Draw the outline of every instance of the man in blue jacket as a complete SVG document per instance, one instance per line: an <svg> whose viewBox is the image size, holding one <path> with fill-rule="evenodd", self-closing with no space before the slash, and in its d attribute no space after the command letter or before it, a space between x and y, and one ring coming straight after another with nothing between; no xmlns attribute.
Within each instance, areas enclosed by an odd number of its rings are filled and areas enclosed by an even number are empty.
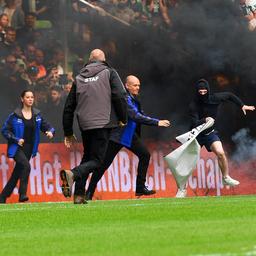
<svg viewBox="0 0 256 256"><path fill-rule="evenodd" d="M145 186L147 170L149 165L150 158L150 154L140 137L140 124L166 127L170 126L170 122L167 120L160 120L146 116L141 109L141 105L137 97L139 95L140 87L140 82L138 78L132 75L131 75L126 78L125 88L126 87L128 94L127 98L128 112L128 122L126 126L122 127L118 127L112 130L103 166L99 169L93 172L89 187L86 193L86 199L91 201L98 182L111 164L115 157L122 147L125 147L136 155L139 159L136 183L136 196L149 195L156 194L155 190L150 190ZM78 187L78 183L76 184L74 196L74 203L85 203L85 200L83 196L85 191L85 186L86 180L84 180L82 185Z"/></svg>

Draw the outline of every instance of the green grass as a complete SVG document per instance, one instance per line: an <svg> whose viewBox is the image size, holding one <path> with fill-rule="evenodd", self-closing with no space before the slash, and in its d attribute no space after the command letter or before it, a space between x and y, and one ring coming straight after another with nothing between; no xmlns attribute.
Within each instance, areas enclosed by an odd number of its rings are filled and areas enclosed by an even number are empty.
<svg viewBox="0 0 256 256"><path fill-rule="evenodd" d="M0 255L71 255L97 255L111 256L116 255L120 256L125 255L129 256L136 255L140 256L177 255L224 255L228 256L241 255L256 255L256 196L234 197L203 197L179 199L168 198L162 199L119 200L113 201L93 201L86 205L75 205L71 203L45 203L0 205Z"/></svg>

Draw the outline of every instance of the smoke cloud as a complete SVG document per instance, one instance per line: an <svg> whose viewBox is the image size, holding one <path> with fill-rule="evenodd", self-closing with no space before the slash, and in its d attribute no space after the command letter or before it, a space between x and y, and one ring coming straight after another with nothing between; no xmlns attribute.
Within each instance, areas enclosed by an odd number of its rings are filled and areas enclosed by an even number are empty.
<svg viewBox="0 0 256 256"><path fill-rule="evenodd" d="M196 80L203 77L209 80L212 92L227 91L235 93L247 104L255 104L255 66L256 47L252 47L256 42L256 34L249 31L247 25L238 4L228 0L213 0L205 1L197 0L195 1L179 1L179 5L173 12L172 19L174 24L170 33L163 31L140 31L140 37L135 33L139 51L135 48L132 55L133 63L139 63L143 68L138 68L138 65L133 65L131 70L142 77L142 102L146 111L162 118L170 118L174 125L168 132L157 129L145 129L145 135L149 137L153 136L159 139L167 139L185 131L189 128L188 111L188 104L193 98L194 90L193 86ZM217 123L220 133L224 135L224 140L230 141L230 134L246 126L252 130L255 125L255 118L250 114L243 118L240 110L235 106L228 106L228 108L236 110L227 112L225 108L221 109ZM228 85L223 88L218 84L215 78L216 74L224 74L229 80ZM226 130L233 130L227 135ZM234 124L227 128L226 124Z"/></svg>
<svg viewBox="0 0 256 256"><path fill-rule="evenodd" d="M240 130L232 136L232 141L236 144L236 148L231 158L231 159L237 163L241 163L245 161L247 161L252 158L255 158L256 154L256 140L255 140L250 136L250 132L248 128L244 128Z"/></svg>

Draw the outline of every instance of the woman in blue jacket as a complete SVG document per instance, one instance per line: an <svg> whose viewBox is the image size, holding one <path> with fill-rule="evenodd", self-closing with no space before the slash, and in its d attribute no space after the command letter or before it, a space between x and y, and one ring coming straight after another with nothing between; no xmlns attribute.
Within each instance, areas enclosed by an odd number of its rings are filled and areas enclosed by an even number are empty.
<svg viewBox="0 0 256 256"><path fill-rule="evenodd" d="M40 137L40 130L45 133L48 138L51 139L54 133L54 128L52 127L43 119L39 110L32 107L34 102L34 93L30 90L24 90L21 95L21 99L22 107L17 109L9 115L2 128L2 133L8 142L7 154L9 158L13 158L15 160L16 164L12 174L5 187L0 195L0 203L6 203L6 199L10 196L19 180L20 180L19 193L19 202L23 202L28 201L27 192L28 180L30 172L30 167L29 160L37 154Z"/></svg>

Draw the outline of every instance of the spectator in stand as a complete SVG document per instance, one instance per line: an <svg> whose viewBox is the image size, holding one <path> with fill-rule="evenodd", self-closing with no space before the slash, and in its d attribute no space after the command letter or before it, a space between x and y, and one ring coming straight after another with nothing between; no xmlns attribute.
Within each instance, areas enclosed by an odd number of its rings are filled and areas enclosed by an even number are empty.
<svg viewBox="0 0 256 256"><path fill-rule="evenodd" d="M131 9L128 3L128 0L120 0L112 10L113 14L117 17L129 23L132 23L135 19L137 14L136 14L132 8Z"/></svg>
<svg viewBox="0 0 256 256"><path fill-rule="evenodd" d="M24 53L27 61L27 64L29 64L33 62L34 60L35 62L35 56L36 48L34 44L32 43L30 43L26 45L24 49Z"/></svg>
<svg viewBox="0 0 256 256"><path fill-rule="evenodd" d="M148 0L146 1L147 7L147 9L149 13L151 18L151 22L153 27L156 28L160 27L162 23L162 15L163 15L160 11L164 9L163 2L162 0L158 0L156 1L152 0Z"/></svg>
<svg viewBox="0 0 256 256"><path fill-rule="evenodd" d="M68 83L64 84L63 86L62 97L62 101L65 102L68 95L71 90L72 86L72 80L68 80Z"/></svg>
<svg viewBox="0 0 256 256"><path fill-rule="evenodd" d="M42 83L38 83L34 88L34 92L35 102L34 104L36 108L39 108L42 112L43 113L47 113L46 111L48 99L48 93L47 88L48 88L47 84Z"/></svg>
<svg viewBox="0 0 256 256"><path fill-rule="evenodd" d="M9 26L9 22L8 15L6 13L2 13L0 16L0 24L4 27L2 28L7 28Z"/></svg>
<svg viewBox="0 0 256 256"><path fill-rule="evenodd" d="M4 13L0 15L0 28L1 26L0 35L0 41L4 41L5 33L6 33L6 29L8 26L9 22L7 14Z"/></svg>
<svg viewBox="0 0 256 256"><path fill-rule="evenodd" d="M57 67L58 73L58 75L60 75L64 74L64 70L63 66L64 60L64 54L63 50L62 50L59 48L55 48L53 52L53 55L51 61L50 59L50 64L52 64Z"/></svg>
<svg viewBox="0 0 256 256"><path fill-rule="evenodd" d="M31 89L32 90L38 85L39 81L38 82L38 77L37 77L39 72L38 68L35 66L30 66L27 68L26 77L23 78L26 80L27 84L27 88Z"/></svg>
<svg viewBox="0 0 256 256"><path fill-rule="evenodd" d="M7 14L9 21L9 26L11 26L16 29L21 28L23 25L24 27L24 13L20 5L19 7L16 3L16 0L5 0L5 4L0 10L0 14L4 13Z"/></svg>
<svg viewBox="0 0 256 256"><path fill-rule="evenodd" d="M59 124L61 124L62 120L62 115L59 114L63 112L64 105L62 100L61 99L61 95L62 91L61 87L57 86L53 86L55 87L50 88L50 92L46 107L46 112L48 116L47 117L50 123L55 127L56 127L56 134L54 140L56 142L61 142L63 139L63 134L64 136L62 129L61 129Z"/></svg>
<svg viewBox="0 0 256 256"><path fill-rule="evenodd" d="M46 73L46 69L43 63L44 63L44 54L42 50L38 49L36 49L35 54L35 61L34 61L29 65L34 66L36 66L37 67L39 72L38 71L37 77L38 79L46 76L47 72Z"/></svg>
<svg viewBox="0 0 256 256"><path fill-rule="evenodd" d="M33 45L37 48L43 50L44 52L49 49L51 49L50 43L50 39L49 41L47 30L46 31L40 30L36 30L34 31L33 40Z"/></svg>
<svg viewBox="0 0 256 256"><path fill-rule="evenodd" d="M38 19L43 20L49 20L49 15L47 15L48 10L49 12L50 4L53 1L47 0L37 0L35 1L36 3L36 14L38 18Z"/></svg>
<svg viewBox="0 0 256 256"><path fill-rule="evenodd" d="M256 26L256 1L254 0L240 0L240 5L244 15L248 21L248 27L251 31L255 30Z"/></svg>
<svg viewBox="0 0 256 256"><path fill-rule="evenodd" d="M72 12L73 10L72 16L74 19L73 29L74 33L75 34L80 35L78 34L83 34L85 29L86 29L86 24L88 24L88 19L89 11L85 4L84 4L77 0L72 0Z"/></svg>
<svg viewBox="0 0 256 256"><path fill-rule="evenodd" d="M58 7L59 1L53 0L36 0L35 3L35 7L36 11L35 12L37 16L38 20L46 20L51 21L54 25L58 21L57 16L58 18Z"/></svg>
<svg viewBox="0 0 256 256"><path fill-rule="evenodd" d="M18 45L16 45L13 49L11 54L15 56L17 60L17 65L20 65L21 67L21 64L24 68L25 70L27 66L26 65L27 61L23 51L22 52L22 48Z"/></svg>
<svg viewBox="0 0 256 256"><path fill-rule="evenodd" d="M26 71L27 67L26 69L26 65L23 60L19 58L20 57L13 54L16 57L16 59L17 73L18 71L19 75L24 83L25 83Z"/></svg>
<svg viewBox="0 0 256 256"><path fill-rule="evenodd" d="M6 30L5 38L3 42L0 42L0 59L2 59L6 57L8 55L10 55L17 43L16 42L16 32L14 28L10 27L9 26Z"/></svg>
<svg viewBox="0 0 256 256"><path fill-rule="evenodd" d="M35 28L36 18L36 14L32 12L30 12L26 14L25 19L25 25L21 28L16 31L17 33L17 41L18 41L20 45L24 47L25 45L34 41L34 35L36 30Z"/></svg>
<svg viewBox="0 0 256 256"><path fill-rule="evenodd" d="M47 71L47 76L43 79L44 83L46 83L49 88L53 87L54 86L60 86L59 82L60 76L58 73L58 71L57 66L52 65L54 66L49 67Z"/></svg>
<svg viewBox="0 0 256 256"><path fill-rule="evenodd" d="M50 89L50 96L48 101L49 111L51 111L51 110L61 106L62 108L63 104L61 98L61 94L62 90L61 87L57 86L55 86ZM62 109L63 108L59 109L62 110ZM56 119L56 116L55 117Z"/></svg>
<svg viewBox="0 0 256 256"><path fill-rule="evenodd" d="M18 102L19 96L24 89L25 91L27 84L25 83L27 82L22 79L20 72L19 74L19 68L17 65L17 60L15 56L13 55L7 55L5 59L5 65L3 69L0 74L1 88L1 94L2 98L7 99L8 99L8 105L7 105L3 107L8 109L8 111L9 111L17 106Z"/></svg>
<svg viewBox="0 0 256 256"><path fill-rule="evenodd" d="M135 13L136 22L148 22L148 16L146 12L146 8L145 1L141 0L130 0L130 7Z"/></svg>

